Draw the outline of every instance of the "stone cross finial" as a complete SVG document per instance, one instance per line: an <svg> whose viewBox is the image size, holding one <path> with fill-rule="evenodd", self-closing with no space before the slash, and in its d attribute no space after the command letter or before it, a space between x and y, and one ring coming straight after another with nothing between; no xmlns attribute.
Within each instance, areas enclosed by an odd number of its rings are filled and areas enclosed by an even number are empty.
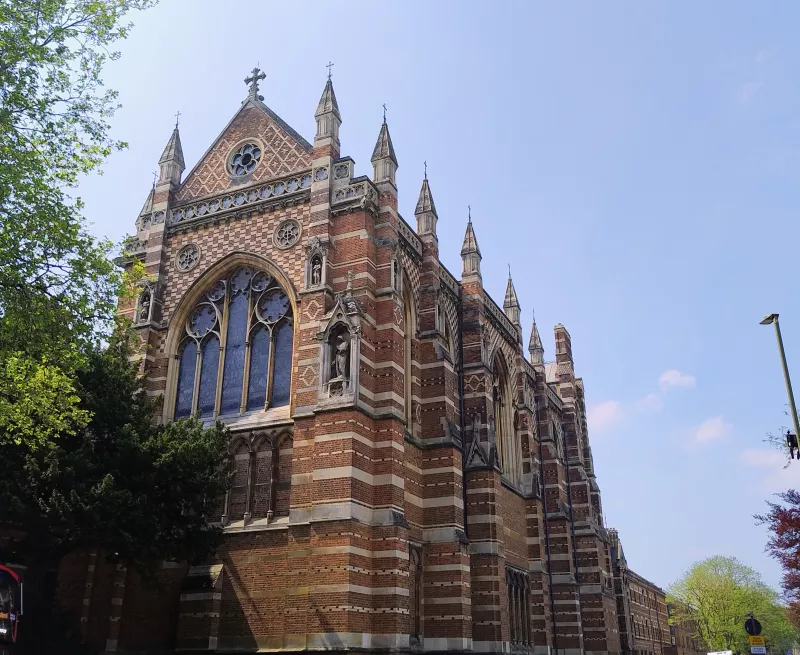
<svg viewBox="0 0 800 655"><path fill-rule="evenodd" d="M382 105L383 109L383 122L386 123L386 115L387 107L385 103Z"/></svg>
<svg viewBox="0 0 800 655"><path fill-rule="evenodd" d="M348 270L346 277L347 281L347 285L346 289L351 292L354 276L354 274L352 270Z"/></svg>
<svg viewBox="0 0 800 655"><path fill-rule="evenodd" d="M155 187L158 175L158 174L155 170L153 173L153 187Z"/></svg>
<svg viewBox="0 0 800 655"><path fill-rule="evenodd" d="M263 96L258 95L259 87L259 81L266 78L266 74L256 66L251 72L251 75L245 78L244 82L249 85L249 96L252 98L256 98L259 100L263 100Z"/></svg>
<svg viewBox="0 0 800 655"><path fill-rule="evenodd" d="M427 179L427 162L425 159L424 164L424 179L428 180Z"/></svg>
<svg viewBox="0 0 800 655"><path fill-rule="evenodd" d="M470 223L471 221L471 205L468 205L468 219Z"/></svg>
<svg viewBox="0 0 800 655"><path fill-rule="evenodd" d="M178 129L179 122L179 118L181 114L181 112L179 111L177 111L175 116L176 116L175 130L176 129Z"/></svg>
<svg viewBox="0 0 800 655"><path fill-rule="evenodd" d="M333 62L329 60L329 62L326 67L328 70L328 80L331 80L332 74L331 69L334 64Z"/></svg>

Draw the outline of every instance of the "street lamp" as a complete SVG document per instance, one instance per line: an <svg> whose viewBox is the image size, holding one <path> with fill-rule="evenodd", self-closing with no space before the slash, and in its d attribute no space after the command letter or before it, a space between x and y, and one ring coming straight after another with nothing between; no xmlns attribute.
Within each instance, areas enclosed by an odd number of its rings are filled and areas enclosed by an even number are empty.
<svg viewBox="0 0 800 655"><path fill-rule="evenodd" d="M791 414L796 435L800 438L800 428L798 425L798 417L793 394L781 333L779 323L779 315L774 313L765 317L760 323L762 325L774 324L775 328L779 351L781 358L786 387L789 400Z"/></svg>

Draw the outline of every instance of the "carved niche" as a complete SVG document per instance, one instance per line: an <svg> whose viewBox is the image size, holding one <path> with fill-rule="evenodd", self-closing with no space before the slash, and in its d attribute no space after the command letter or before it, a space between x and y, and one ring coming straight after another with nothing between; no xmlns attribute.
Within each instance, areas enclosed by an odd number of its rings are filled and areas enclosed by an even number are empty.
<svg viewBox="0 0 800 655"><path fill-rule="evenodd" d="M362 312L359 301L348 291L337 294L333 308L321 321L317 338L320 342L320 369L318 395L318 405L357 405Z"/></svg>
<svg viewBox="0 0 800 655"><path fill-rule="evenodd" d="M133 320L134 326L140 326L149 325L153 320L155 316L155 308L157 303L160 304L160 298L158 297L156 285L147 281L143 281L139 283L139 288Z"/></svg>
<svg viewBox="0 0 800 655"><path fill-rule="evenodd" d="M309 239L306 245L306 256L304 282L305 289L308 290L324 287L327 283L328 243L315 236Z"/></svg>

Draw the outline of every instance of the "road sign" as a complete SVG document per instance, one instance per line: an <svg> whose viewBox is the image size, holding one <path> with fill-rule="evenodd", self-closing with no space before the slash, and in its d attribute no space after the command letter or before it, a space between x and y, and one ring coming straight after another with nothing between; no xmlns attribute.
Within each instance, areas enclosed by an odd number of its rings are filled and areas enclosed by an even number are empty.
<svg viewBox="0 0 800 655"><path fill-rule="evenodd" d="M765 646L765 638L761 636L751 636L747 638L750 646Z"/></svg>
<svg viewBox="0 0 800 655"><path fill-rule="evenodd" d="M766 655L766 647L764 646L751 646L750 651L751 649L751 655Z"/></svg>
<svg viewBox="0 0 800 655"><path fill-rule="evenodd" d="M760 622L754 618L750 618L746 620L744 625L745 629L748 635L755 636L760 635L762 628Z"/></svg>

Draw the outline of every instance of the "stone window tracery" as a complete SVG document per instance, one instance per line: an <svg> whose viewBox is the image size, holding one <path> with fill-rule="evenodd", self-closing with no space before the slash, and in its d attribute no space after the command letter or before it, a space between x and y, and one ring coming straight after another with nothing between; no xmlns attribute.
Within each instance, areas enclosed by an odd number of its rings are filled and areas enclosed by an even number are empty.
<svg viewBox="0 0 800 655"><path fill-rule="evenodd" d="M512 644L518 647L532 647L532 636L530 624L531 606L530 581L527 573L515 569L507 568L506 575L510 640Z"/></svg>
<svg viewBox="0 0 800 655"><path fill-rule="evenodd" d="M246 523L262 519L271 520L275 517L288 515L292 457L292 438L289 432L278 436L262 435L237 438L230 449L231 484L224 503L224 511L221 516L222 524L228 524L242 521Z"/></svg>
<svg viewBox="0 0 800 655"><path fill-rule="evenodd" d="M174 418L179 419L200 412L201 417L228 416L289 404L293 335L293 315L289 297L269 273L242 266L228 276L213 283L195 307L184 327L185 334L178 349L179 364Z"/></svg>
<svg viewBox="0 0 800 655"><path fill-rule="evenodd" d="M258 164L262 154L259 146L253 143L249 143L240 147L231 157L229 163L229 170L232 175L239 177L247 175L253 172Z"/></svg>
<svg viewBox="0 0 800 655"><path fill-rule="evenodd" d="M286 249L291 247L298 241L300 234L300 226L298 222L292 219L287 219L280 223L276 229L273 238L275 246L281 249Z"/></svg>
<svg viewBox="0 0 800 655"><path fill-rule="evenodd" d="M492 395L496 443L501 466L503 473L508 480L515 484L520 485L522 480L522 464L521 451L517 431L514 425L514 413L513 400L508 372L499 353L495 358L493 369L493 376Z"/></svg>

